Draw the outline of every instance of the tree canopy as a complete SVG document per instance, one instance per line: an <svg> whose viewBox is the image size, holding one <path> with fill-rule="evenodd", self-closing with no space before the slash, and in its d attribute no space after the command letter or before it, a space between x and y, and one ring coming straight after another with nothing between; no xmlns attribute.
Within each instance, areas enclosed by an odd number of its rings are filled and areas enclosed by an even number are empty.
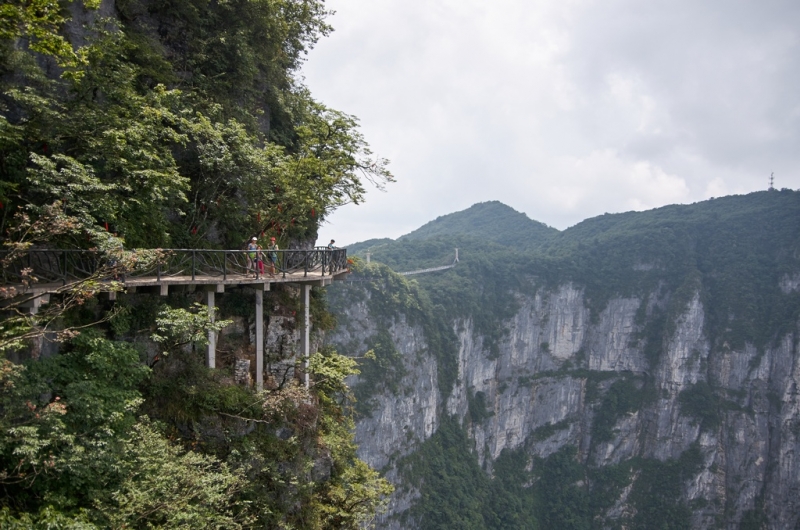
<svg viewBox="0 0 800 530"><path fill-rule="evenodd" d="M318 225L338 206L363 200L368 181L380 187L393 180L386 161L372 154L354 117L316 102L296 76L306 51L331 30L322 0L173 0L165 2L130 0L11 0L0 5L0 240L4 267L36 247L92 249L107 253L121 269L158 258L158 247L237 248L252 235L277 235L283 247L313 243ZM257 393L231 383L229 372L206 370L197 351L209 330L220 331L229 321L212 322L205 306L161 306L146 295L128 304L123 294L113 311L95 295L121 287L96 275L58 290L44 310L36 315L16 310L17 290L0 285L0 351L21 351L30 340L49 334L60 342L57 355L19 364L3 359L0 374L0 528L361 528L368 525L392 487L356 456L345 378L356 370L348 359L329 351L312 358L310 389L287 382ZM150 359L141 345L142 333L157 342L158 356ZM332 319L319 308L320 322Z"/></svg>
<svg viewBox="0 0 800 530"><path fill-rule="evenodd" d="M319 222L339 205L363 200L366 179L380 186L392 180L386 161L374 156L359 131L356 118L319 104L295 76L308 48L330 31L322 2L307 0L256 0L210 3L202 1L70 3L66 9L54 0L14 1L4 4L0 40L0 195L3 209L0 237L6 239L20 223L19 213L36 217L45 206L56 205L91 237L98 227L120 234L131 247L184 246L238 246L250 234L269 233L287 239L313 239Z"/></svg>

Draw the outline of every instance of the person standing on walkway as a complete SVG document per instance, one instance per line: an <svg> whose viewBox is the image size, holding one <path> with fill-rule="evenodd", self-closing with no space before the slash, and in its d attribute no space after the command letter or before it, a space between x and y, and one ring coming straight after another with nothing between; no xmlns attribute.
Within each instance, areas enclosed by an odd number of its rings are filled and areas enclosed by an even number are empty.
<svg viewBox="0 0 800 530"><path fill-rule="evenodd" d="M276 270L276 265L278 261L278 252L279 248L276 242L276 238L271 236L270 240L270 244L267 249L268 251L268 256L270 263L270 275L274 277Z"/></svg>
<svg viewBox="0 0 800 530"><path fill-rule="evenodd" d="M335 245L335 240L333 239L331 239L329 244L328 244L326 248L329 250L333 250L336 248Z"/></svg>
<svg viewBox="0 0 800 530"><path fill-rule="evenodd" d="M258 245L257 244L257 237L254 236L248 244L247 247L246 257L247 261L247 277L252 272L255 278L257 275L256 262Z"/></svg>
<svg viewBox="0 0 800 530"><path fill-rule="evenodd" d="M257 244L256 258L256 262L257 276L263 276L265 268L263 257L262 246Z"/></svg>

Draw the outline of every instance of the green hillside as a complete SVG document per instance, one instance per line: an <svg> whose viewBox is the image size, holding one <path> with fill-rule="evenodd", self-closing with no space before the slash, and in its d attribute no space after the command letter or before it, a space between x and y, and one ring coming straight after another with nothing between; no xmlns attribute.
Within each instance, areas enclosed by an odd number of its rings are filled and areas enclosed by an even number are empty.
<svg viewBox="0 0 800 530"><path fill-rule="evenodd" d="M378 238L352 244L347 247L349 255L365 258L367 252L399 271L450 264L455 256L454 248L480 248L484 251L491 249L502 250L506 247L518 251L540 248L558 234L558 230L532 220L525 215L497 201L476 204L465 210L442 216L395 240L388 238Z"/></svg>
<svg viewBox="0 0 800 530"><path fill-rule="evenodd" d="M502 320L516 308L509 291L530 292L538 286L572 282L585 289L592 314L595 318L613 296L644 296L659 286L678 295L672 297L667 313L676 314L687 301L683 298L699 291L705 306L709 308L708 334L716 340L738 345L746 341L763 345L788 324L799 307L795 296L786 296L779 288L781 277L800 268L800 191L775 190L709 200L689 205L674 205L648 211L604 215L586 220L562 232L556 232L537 247L509 247L493 240L471 237L454 229L452 236L431 228L434 222L398 240L372 246L372 261L383 263L400 272L452 263L455 247L459 248L460 263L454 269L412 277L428 292L433 303L442 305L451 318L472 317L478 331L491 338L503 335ZM442 218L442 227L492 226L500 212L519 214L497 203L486 203ZM509 231L510 235L522 241L526 235ZM540 224L534 224L534 232L541 235Z"/></svg>
<svg viewBox="0 0 800 530"><path fill-rule="evenodd" d="M506 246L522 248L536 248L558 234L558 230L528 218L524 213L518 212L496 200L476 204L465 210L442 216L399 238L398 240L422 240L438 237L458 237L469 238L482 242L492 242Z"/></svg>
<svg viewBox="0 0 800 530"><path fill-rule="evenodd" d="M600 310L607 299L614 295L645 294L662 281L663 288L688 296L698 291L708 313L707 332L712 340L739 346L746 341L762 346L790 323L797 310L797 297L782 292L779 286L784 276L800 269L800 192L783 189L720 198L688 205L673 205L649 211L600 216L583 222L559 234L544 250L546 256L563 263L561 275L586 286L595 310ZM685 300L678 296L673 298L672 313L680 311Z"/></svg>
<svg viewBox="0 0 800 530"><path fill-rule="evenodd" d="M375 238L377 239L372 239L362 242L355 243L347 246L348 256L364 256L366 252L394 242L391 238Z"/></svg>

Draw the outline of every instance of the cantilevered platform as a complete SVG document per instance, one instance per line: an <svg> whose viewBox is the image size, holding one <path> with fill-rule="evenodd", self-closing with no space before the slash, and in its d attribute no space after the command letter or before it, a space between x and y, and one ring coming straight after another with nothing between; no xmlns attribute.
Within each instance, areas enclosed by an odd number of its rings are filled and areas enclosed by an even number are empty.
<svg viewBox="0 0 800 530"><path fill-rule="evenodd" d="M24 255L12 260L3 267L0 285L14 288L17 293L56 293L65 285L90 278L102 281L118 281L128 289L157 286L167 289L174 285L265 285L267 290L271 283L307 283L325 285L349 272L345 249L314 248L270 251L217 250L201 249L137 249L125 251L103 252L92 250L54 249L29 249ZM0 260L9 257L9 252L0 252ZM137 254L143 258L137 261Z"/></svg>
<svg viewBox="0 0 800 530"><path fill-rule="evenodd" d="M224 292L229 287L249 287L255 289L256 341L256 386L263 389L263 291L270 291L272 284L294 284L300 286L304 311L304 329L301 339L301 349L307 368L309 355L310 318L309 309L311 287L330 285L333 281L343 279L349 272L345 249L314 248L270 251L259 251L188 249L144 249L128 251L102 252L91 250L53 249L31 249L16 259L7 252L0 252L0 259L5 259L0 286L6 300L24 298L24 305L35 315L43 303L48 303L51 296L69 291L70 287L86 280L113 283L108 290L109 299L115 300L119 287L129 292L157 287L160 295L167 296L172 287L193 286L206 292L209 314L214 320L215 294ZM210 331L207 361L209 368L215 368L216 336Z"/></svg>
<svg viewBox="0 0 800 530"><path fill-rule="evenodd" d="M217 276L193 276L187 275L163 276L159 278L155 276L136 277L118 281L129 291L144 287L160 287L163 295L167 295L167 289L171 286L217 286L217 292L224 292L225 286L250 286L254 287L263 286L263 290L269 291L271 284L291 283L296 284L309 284L313 286L324 286L329 285L334 281L342 279L350 272L346 270L330 274L323 274L318 270L312 270L307 273L301 272L293 272L271 276L267 274L257 276L242 274L229 274L224 278Z"/></svg>

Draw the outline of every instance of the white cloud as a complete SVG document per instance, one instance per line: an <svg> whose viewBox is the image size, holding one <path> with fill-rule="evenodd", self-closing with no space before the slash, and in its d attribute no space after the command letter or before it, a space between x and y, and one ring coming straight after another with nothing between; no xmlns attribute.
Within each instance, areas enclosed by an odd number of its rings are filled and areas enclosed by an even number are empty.
<svg viewBox="0 0 800 530"><path fill-rule="evenodd" d="M386 194L370 193L366 205L341 208L319 234L351 242L372 237L398 237L433 218L487 200L498 199L542 222L562 229L592 215L658 206L765 188L770 171L776 172L776 186L800 188L800 70L795 66L800 46L800 5L787 1L700 3L686 0L620 1L431 0L423 3L398 0L329 0L335 32L311 53L304 72L312 92L327 105L359 116L364 134L376 153L389 158L398 181Z"/></svg>

